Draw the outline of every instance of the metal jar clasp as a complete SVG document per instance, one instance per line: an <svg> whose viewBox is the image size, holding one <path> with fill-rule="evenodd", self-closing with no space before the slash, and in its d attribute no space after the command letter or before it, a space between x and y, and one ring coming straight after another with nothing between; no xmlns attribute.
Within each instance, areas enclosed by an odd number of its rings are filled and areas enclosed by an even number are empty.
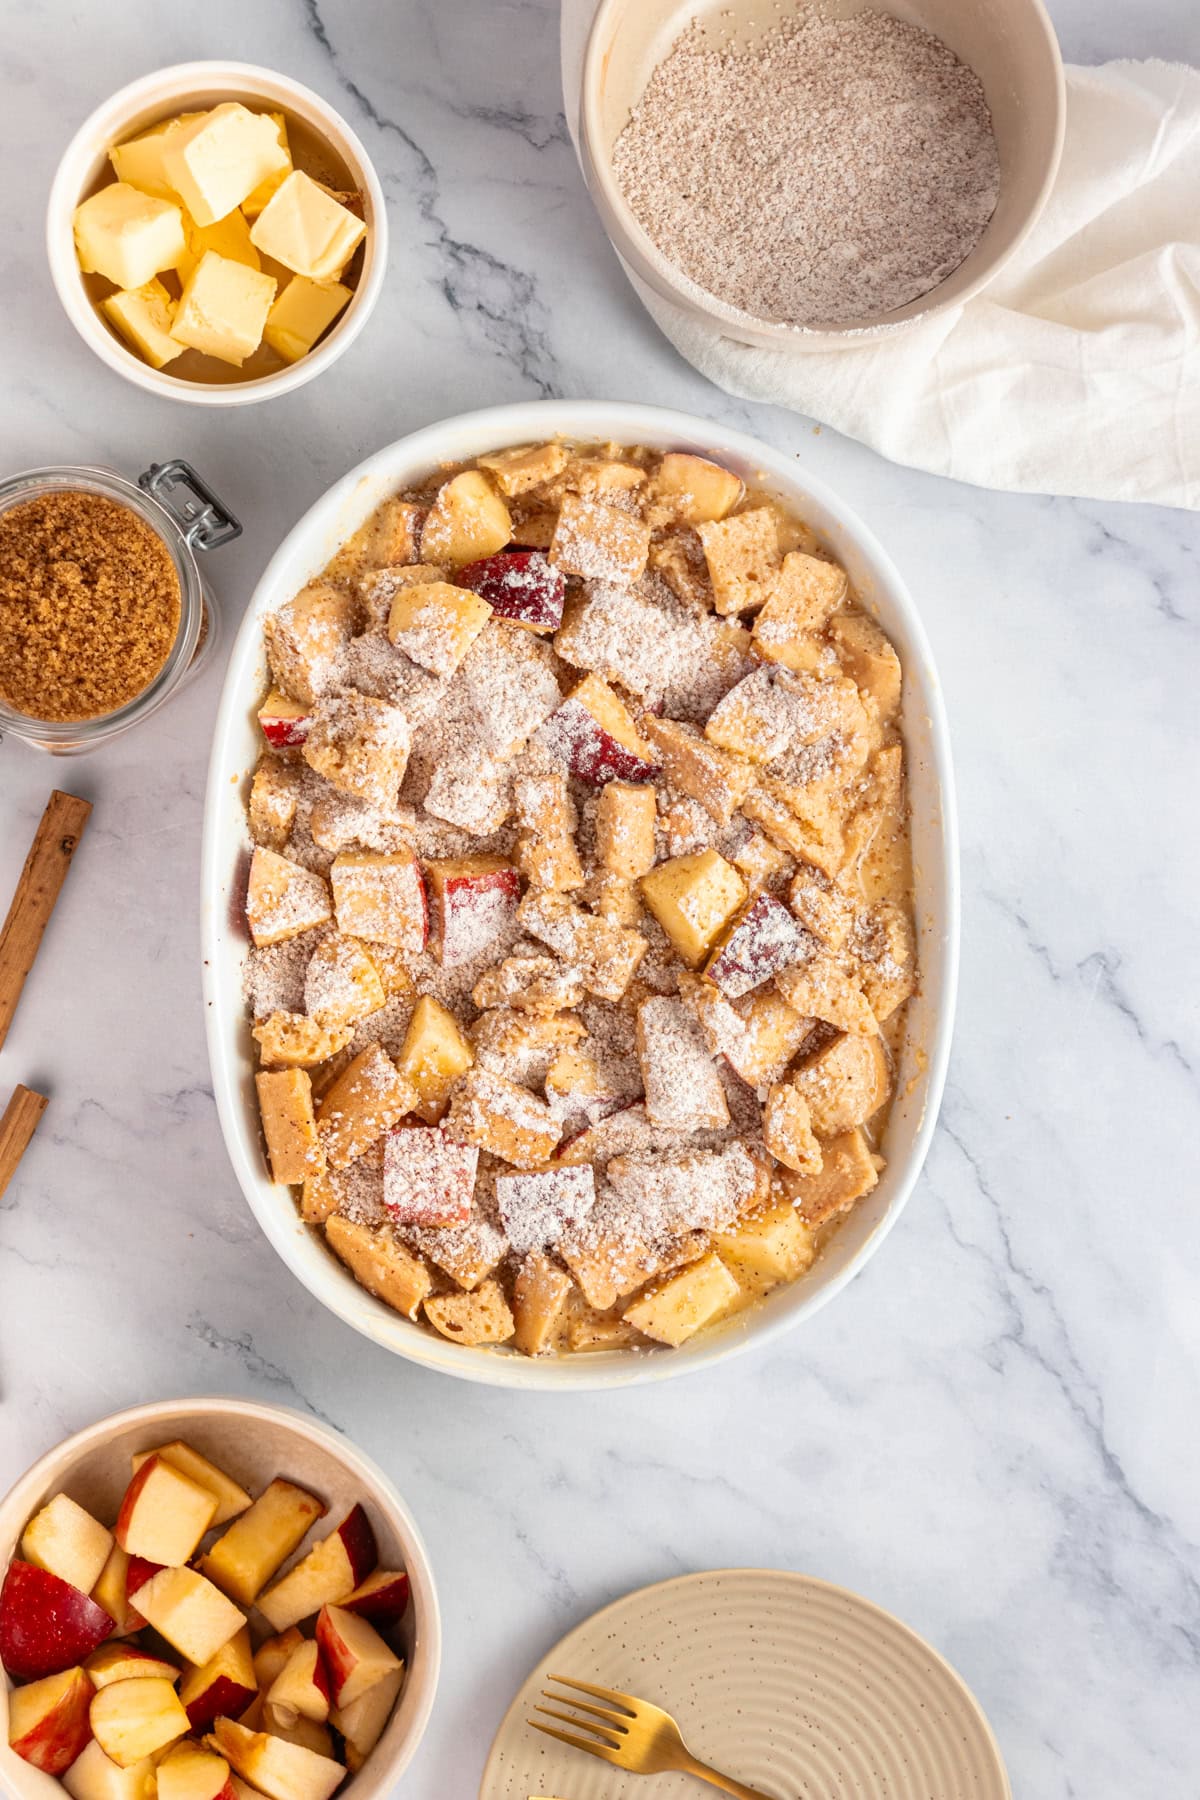
<svg viewBox="0 0 1200 1800"><path fill-rule="evenodd" d="M242 525L186 460L174 459L164 463L152 465L138 477L138 486L156 500L179 525L189 546L196 550L207 551L236 539L242 532Z"/></svg>

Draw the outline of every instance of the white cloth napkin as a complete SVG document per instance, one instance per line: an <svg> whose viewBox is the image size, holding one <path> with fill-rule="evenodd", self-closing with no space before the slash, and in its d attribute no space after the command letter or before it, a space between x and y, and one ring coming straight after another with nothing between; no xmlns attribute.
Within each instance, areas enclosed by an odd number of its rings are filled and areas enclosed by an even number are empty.
<svg viewBox="0 0 1200 1800"><path fill-rule="evenodd" d="M1200 509L1200 70L1158 61L1123 61L1090 68L1067 66L1067 135L1059 176L1039 223L1012 263L988 289L952 313L915 325L901 339L826 353L747 347L698 322L630 277L656 323L686 359L726 392L793 409L866 443L897 462L986 487L1167 504ZM561 45L566 116L577 148L581 60L597 0L562 0Z"/></svg>

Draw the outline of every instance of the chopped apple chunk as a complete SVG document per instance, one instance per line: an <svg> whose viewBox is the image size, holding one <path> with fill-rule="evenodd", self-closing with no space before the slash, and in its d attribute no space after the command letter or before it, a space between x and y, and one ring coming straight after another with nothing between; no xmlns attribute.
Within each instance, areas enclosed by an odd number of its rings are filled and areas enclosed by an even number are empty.
<svg viewBox="0 0 1200 1800"><path fill-rule="evenodd" d="M676 1348L739 1297L738 1282L714 1252L649 1289L624 1312L625 1321L647 1336Z"/></svg>
<svg viewBox="0 0 1200 1800"><path fill-rule="evenodd" d="M472 1065L475 1054L453 1014L430 994L421 996L413 1013L398 1061L398 1070L415 1092L416 1098L411 1108L428 1124L437 1124L444 1115L455 1083Z"/></svg>
<svg viewBox="0 0 1200 1800"><path fill-rule="evenodd" d="M641 878L640 889L647 905L665 931L682 960L691 968L702 962L723 929L746 899L746 886L739 872L712 847L703 851L668 859Z"/></svg>
<svg viewBox="0 0 1200 1800"><path fill-rule="evenodd" d="M486 475L478 470L469 470L455 476L443 484L425 521L421 541L421 552L424 560L456 569L489 556L502 549L511 540L512 522L507 506Z"/></svg>
<svg viewBox="0 0 1200 1800"><path fill-rule="evenodd" d="M328 886L320 876L259 845L253 852L247 891L246 918L255 946L262 947L277 944L327 922L332 915Z"/></svg>

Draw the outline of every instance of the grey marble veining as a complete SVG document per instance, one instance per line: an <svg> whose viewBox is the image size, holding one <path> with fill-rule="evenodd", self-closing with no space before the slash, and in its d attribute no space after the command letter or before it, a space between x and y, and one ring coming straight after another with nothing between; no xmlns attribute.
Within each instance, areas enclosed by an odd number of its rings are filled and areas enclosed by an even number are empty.
<svg viewBox="0 0 1200 1800"><path fill-rule="evenodd" d="M97 807L0 1066L0 1085L45 1084L54 1101L0 1210L0 1486L66 1431L146 1397L225 1390L298 1405L352 1435L394 1475L426 1529L445 1606L446 1665L435 1721L404 1789L417 1800L468 1800L497 1721L530 1662L591 1608L638 1584L687 1569L744 1563L798 1567L862 1590L922 1631L961 1668L994 1721L1018 1794L1044 1800L1192 1800L1200 1787L1200 1272L1195 692L1200 675L1196 518L1165 511L990 494L906 472L806 421L723 397L682 364L639 311L586 201L559 111L555 7L547 0L211 0L200 12L134 1L120 10L3 2L0 65L10 176L0 191L4 469L88 459L133 472L165 454L191 457L248 525L211 570L230 627L279 537L333 478L370 449L430 420L476 405L541 394L637 397L722 418L792 451L869 519L917 592L939 660L955 734L964 858L965 928L959 1030L941 1127L922 1185L879 1259L799 1335L704 1378L580 1404L452 1386L352 1337L291 1279L259 1234L228 1171L212 1106L202 1029L197 943L199 832L216 666L144 730L90 761L55 765L11 742L0 746L0 888L7 895L51 784L74 786ZM91 106L135 74L187 57L231 55L283 67L339 104L369 145L389 196L393 256L381 309L337 370L284 402L218 417L156 401L109 376L77 340L53 297L42 251L43 202L61 145ZM1059 0L1051 6L1068 57L1200 56L1195 0Z"/></svg>

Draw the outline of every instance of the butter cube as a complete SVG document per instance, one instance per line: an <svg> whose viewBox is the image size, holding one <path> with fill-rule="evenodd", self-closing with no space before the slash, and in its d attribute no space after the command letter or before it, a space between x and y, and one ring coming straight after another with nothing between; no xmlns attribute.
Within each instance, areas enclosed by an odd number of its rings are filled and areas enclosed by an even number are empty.
<svg viewBox="0 0 1200 1800"><path fill-rule="evenodd" d="M124 182L116 182L94 194L76 209L74 220L75 243L82 271L99 273L122 289L140 289L162 270L174 267L186 247L180 206L143 193Z"/></svg>
<svg viewBox="0 0 1200 1800"><path fill-rule="evenodd" d="M153 368L161 368L181 354L186 347L171 335L175 303L161 282L156 277L138 289L120 291L102 301L102 309L116 328Z"/></svg>
<svg viewBox="0 0 1200 1800"><path fill-rule="evenodd" d="M336 282L318 283L301 276L294 276L280 292L269 313L264 333L265 340L285 360L292 362L305 355L352 298L352 290Z"/></svg>
<svg viewBox="0 0 1200 1800"><path fill-rule="evenodd" d="M279 142L286 159L285 165L263 180L241 204L241 209L248 219L255 217L263 210L278 188L291 172L293 167L285 117L281 112L272 112L266 115L276 126Z"/></svg>
<svg viewBox="0 0 1200 1800"><path fill-rule="evenodd" d="M143 192L173 201L179 199L167 179L163 165L163 154L171 137L181 129L204 115L193 111L163 122L123 144L110 148L109 157L118 181L128 183Z"/></svg>
<svg viewBox="0 0 1200 1800"><path fill-rule="evenodd" d="M251 239L258 250L293 271L316 282L336 279L366 232L366 225L302 171L293 171L284 181L252 227Z"/></svg>
<svg viewBox="0 0 1200 1800"><path fill-rule="evenodd" d="M213 251L222 256L256 270L261 269L261 260L250 239L248 222L238 209L209 227L197 225L185 209L183 215L186 250L177 267L181 285L185 285L206 251Z"/></svg>
<svg viewBox="0 0 1200 1800"><path fill-rule="evenodd" d="M273 278L213 251L206 251L185 286L173 321L173 335L186 345L239 367L261 342L264 327L277 287Z"/></svg>
<svg viewBox="0 0 1200 1800"><path fill-rule="evenodd" d="M198 225L208 226L224 218L264 181L287 165L288 156L280 143L276 124L269 116L254 113L236 101L218 105L170 136L163 152L164 175Z"/></svg>

